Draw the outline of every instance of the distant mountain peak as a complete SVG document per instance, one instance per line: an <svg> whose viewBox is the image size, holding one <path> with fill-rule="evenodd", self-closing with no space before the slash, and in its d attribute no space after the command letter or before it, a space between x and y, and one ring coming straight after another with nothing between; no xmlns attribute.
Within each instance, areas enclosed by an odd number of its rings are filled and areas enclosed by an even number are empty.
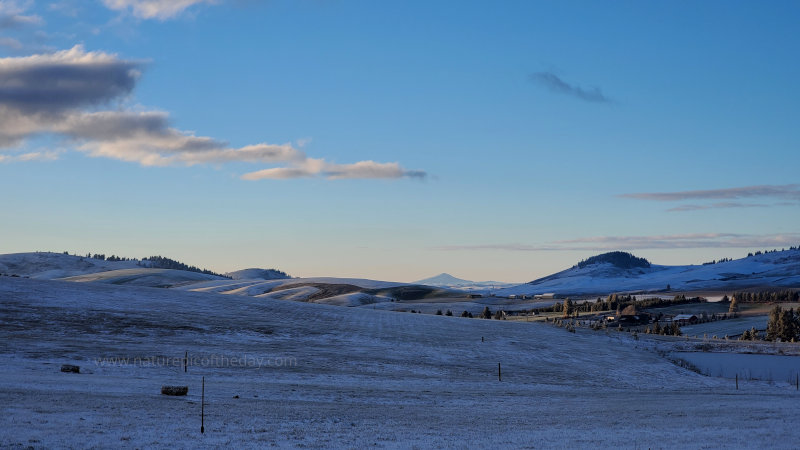
<svg viewBox="0 0 800 450"><path fill-rule="evenodd" d="M441 273L441 274L428 278L414 282L413 284L438 285L453 285L462 284L466 285L475 283L473 281L461 279L455 277L447 273Z"/></svg>

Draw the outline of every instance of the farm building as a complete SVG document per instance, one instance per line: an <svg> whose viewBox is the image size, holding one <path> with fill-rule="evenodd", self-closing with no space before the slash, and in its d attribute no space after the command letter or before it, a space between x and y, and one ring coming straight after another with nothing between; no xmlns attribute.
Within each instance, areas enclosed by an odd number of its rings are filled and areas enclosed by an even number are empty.
<svg viewBox="0 0 800 450"><path fill-rule="evenodd" d="M677 314L672 320L680 325L695 324L698 322L698 316L691 314Z"/></svg>

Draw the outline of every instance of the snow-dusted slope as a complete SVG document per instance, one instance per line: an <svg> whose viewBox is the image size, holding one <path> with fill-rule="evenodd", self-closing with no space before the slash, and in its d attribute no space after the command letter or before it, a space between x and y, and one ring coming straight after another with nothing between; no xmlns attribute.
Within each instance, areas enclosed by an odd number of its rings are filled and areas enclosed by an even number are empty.
<svg viewBox="0 0 800 450"><path fill-rule="evenodd" d="M234 280L216 280L176 286L177 289L189 291L214 293L296 301L310 301L320 303L327 303L344 306L360 306L370 302L383 301L381 297L376 300L364 300L369 297L375 297L368 294L360 294L361 290L385 289L403 286L403 283L349 278L314 277L310 278L292 278L273 280L252 279Z"/></svg>
<svg viewBox="0 0 800 450"><path fill-rule="evenodd" d="M27 253L4 254L0 255L0 274L24 276L40 279L53 279L112 270L131 268L137 268L136 261L109 261L50 252L31 252Z"/></svg>
<svg viewBox="0 0 800 450"><path fill-rule="evenodd" d="M741 379L738 391L731 380L705 377L672 364L624 335L580 330L575 334L548 325L388 312L163 289L0 277L0 448L262 448L267 447L346 448L567 448L698 448L794 448L800 440L800 428L786 425L796 415L798 399L793 386L781 380L773 384ZM187 397L170 397L158 394L162 385L188 385ZM204 434L200 434L201 382L205 379ZM64 363L80 365L81 374L60 373ZM186 374L180 365L186 351L192 361ZM502 381L497 380L497 364L502 363Z"/></svg>
<svg viewBox="0 0 800 450"><path fill-rule="evenodd" d="M292 278L282 272L272 269L249 268L227 273L225 275L235 280L248 280L257 279L264 280L285 279Z"/></svg>
<svg viewBox="0 0 800 450"><path fill-rule="evenodd" d="M190 285L201 281L216 280L227 280L222 277L194 272L189 271L166 269L142 268L135 268L131 269L124 269L93 273L64 278L61 280L76 282L97 282L120 285L125 284L138 286L159 287L172 287L186 285Z"/></svg>
<svg viewBox="0 0 800 450"><path fill-rule="evenodd" d="M787 250L758 255L731 261L706 265L671 266L653 265L649 267L619 268L610 263L591 264L581 268L575 267L529 283L497 291L497 295L554 293L559 294L605 294L615 292L640 291L664 291L669 284L672 291L711 289L721 289L730 290L758 286L789 287L800 287L800 250Z"/></svg>

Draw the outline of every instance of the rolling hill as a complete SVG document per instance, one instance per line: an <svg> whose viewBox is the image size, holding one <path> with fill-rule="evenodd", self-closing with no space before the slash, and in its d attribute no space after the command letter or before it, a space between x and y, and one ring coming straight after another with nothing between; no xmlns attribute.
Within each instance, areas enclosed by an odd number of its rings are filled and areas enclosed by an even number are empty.
<svg viewBox="0 0 800 450"><path fill-rule="evenodd" d="M652 292L667 291L667 286L673 291L712 290L730 290L754 287L800 287L800 250L784 250L749 256L745 258L712 264L672 266L650 264L628 258L618 259L618 252L600 255L580 263L569 269L520 285L496 291L499 296L553 293L563 295L583 295L646 291Z"/></svg>

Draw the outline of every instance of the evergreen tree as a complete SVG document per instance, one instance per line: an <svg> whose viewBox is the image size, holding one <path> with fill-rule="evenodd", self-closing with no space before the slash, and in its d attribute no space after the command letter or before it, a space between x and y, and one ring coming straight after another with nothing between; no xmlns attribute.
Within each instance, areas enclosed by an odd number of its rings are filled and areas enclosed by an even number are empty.
<svg viewBox="0 0 800 450"><path fill-rule="evenodd" d="M738 312L739 308L738 305L738 301L736 297L735 298L734 296L730 302L728 313L733 313ZM722 300L724 301L727 296Z"/></svg>
<svg viewBox="0 0 800 450"><path fill-rule="evenodd" d="M573 305L572 301L568 298L564 300L562 309L563 313L563 318L567 318L570 317L573 312Z"/></svg>

